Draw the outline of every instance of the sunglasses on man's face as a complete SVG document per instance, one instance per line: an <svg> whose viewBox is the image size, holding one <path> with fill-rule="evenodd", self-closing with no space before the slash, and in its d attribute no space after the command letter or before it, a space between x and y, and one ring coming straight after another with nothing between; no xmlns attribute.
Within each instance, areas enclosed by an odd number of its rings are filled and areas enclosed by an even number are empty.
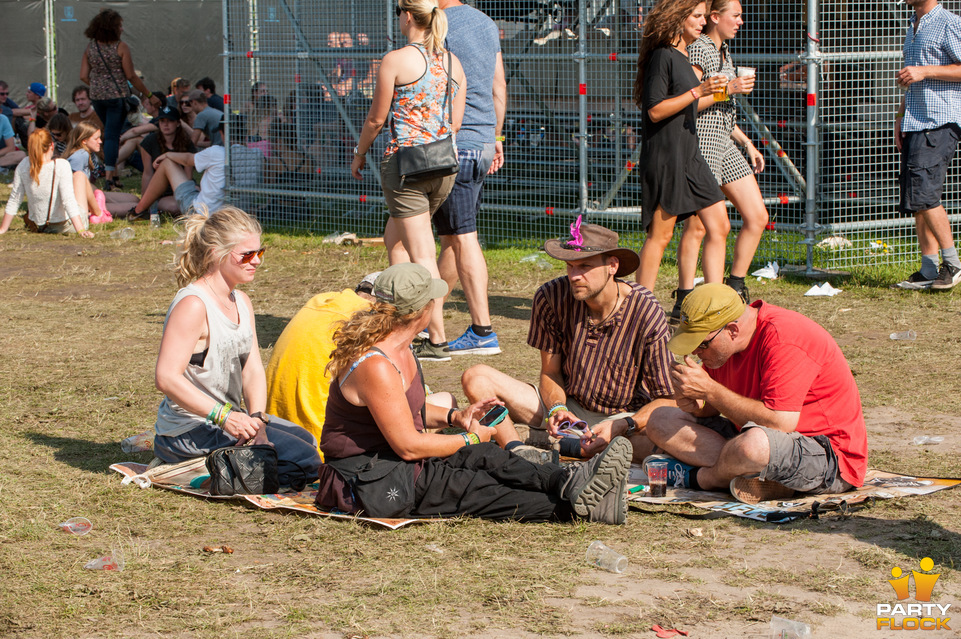
<svg viewBox="0 0 961 639"><path fill-rule="evenodd" d="M179 104L182 106L189 106L191 105L191 101L187 100L189 101L181 101Z"/></svg>
<svg viewBox="0 0 961 639"><path fill-rule="evenodd" d="M258 249L239 253L240 259L240 264L247 264L251 262L255 257L258 259L262 259L266 249L265 247L261 247Z"/></svg>
<svg viewBox="0 0 961 639"><path fill-rule="evenodd" d="M9 94L9 92L0 92L0 96L8 96Z"/></svg>

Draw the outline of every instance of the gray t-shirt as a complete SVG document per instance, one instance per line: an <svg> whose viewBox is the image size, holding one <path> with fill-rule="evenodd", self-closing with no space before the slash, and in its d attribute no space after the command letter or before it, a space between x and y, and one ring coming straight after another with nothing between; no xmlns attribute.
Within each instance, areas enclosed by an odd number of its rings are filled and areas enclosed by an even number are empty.
<svg viewBox="0 0 961 639"><path fill-rule="evenodd" d="M78 149L67 159L73 172L83 172L85 176L89 179L90 175L90 157L89 152L83 149Z"/></svg>
<svg viewBox="0 0 961 639"><path fill-rule="evenodd" d="M484 13L470 6L458 5L446 9L449 29L445 43L448 49L459 58L465 72L467 83L466 106L462 126L455 137L458 148L481 149L487 144L494 144L496 121L493 97L493 83L497 54L500 50L499 31L495 23Z"/></svg>
<svg viewBox="0 0 961 639"><path fill-rule="evenodd" d="M197 114L193 125L194 129L200 129L214 145L223 145L222 139L218 129L223 113L208 106Z"/></svg>

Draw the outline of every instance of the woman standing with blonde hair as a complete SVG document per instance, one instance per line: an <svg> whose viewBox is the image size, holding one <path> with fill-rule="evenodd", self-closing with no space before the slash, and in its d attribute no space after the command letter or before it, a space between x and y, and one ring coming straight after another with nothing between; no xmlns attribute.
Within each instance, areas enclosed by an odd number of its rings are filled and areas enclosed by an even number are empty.
<svg viewBox="0 0 961 639"><path fill-rule="evenodd" d="M396 10L401 30L409 44L385 55L379 68L372 103L354 154L351 170L355 179L361 179L367 153L389 116L391 137L381 163L382 186L390 216L384 231L390 264L412 262L424 265L433 277L440 278L436 260L436 247L431 225L431 216L454 188L455 175L417 181L406 181L399 175L397 153L400 148L421 145L448 138L460 128L466 101L466 79L459 60L442 47L447 31L447 18L435 0L399 0ZM429 341L419 346L418 357L438 361L450 360L443 324L442 304L436 304L428 323Z"/></svg>
<svg viewBox="0 0 961 639"><path fill-rule="evenodd" d="M741 215L743 224L735 243L730 275L725 282L737 291L747 304L750 300L744 281L769 218L755 175L764 170L764 157L736 123L736 105L731 99L718 102L707 96L698 101L697 131L700 150L722 191ZM726 90L727 95L748 94L753 90L755 79L753 75L739 75L728 50L727 41L734 37L743 23L741 3L737 0L713 0L703 34L688 47L689 58L695 73L701 79L715 73L724 73L729 79ZM687 221L678 247L679 283L672 319L679 320L681 302L693 287L699 245L704 234L704 227L695 217ZM740 150L734 144L742 146L750 161L750 166Z"/></svg>
<svg viewBox="0 0 961 639"><path fill-rule="evenodd" d="M28 137L28 157L22 160L15 171L11 192L0 227L0 234L6 233L25 194L28 200L28 211L24 221L29 231L49 233L66 233L72 228L84 238L93 238L94 234L87 229L88 223L86 216L78 206L74 194L71 169L66 160L53 158L54 142L48 129L38 129Z"/></svg>
<svg viewBox="0 0 961 639"><path fill-rule="evenodd" d="M298 425L264 414L266 403L266 379L256 334L251 301L235 286L252 281L264 254L260 225L243 211L229 206L206 216L191 216L186 219L182 249L177 261L177 281L181 287L167 312L156 368L156 387L165 394L157 413L154 453L162 462L173 463L207 455L215 449L247 443L272 443L278 455L278 472L281 485L315 481L320 461L315 438Z"/></svg>
<svg viewBox="0 0 961 639"><path fill-rule="evenodd" d="M642 191L642 223L647 236L640 252L641 263L637 275L638 282L653 292L663 252L673 237L675 222L697 214L707 233L704 245L703 271L707 282L722 282L725 264L726 238L730 228L722 193L698 148L695 105L701 98L712 94L723 86L722 78L709 78L699 83L688 59L687 49L700 35L704 25L706 8L703 0L659 0L646 19L634 86L634 99L643 112L643 152L640 163Z"/></svg>

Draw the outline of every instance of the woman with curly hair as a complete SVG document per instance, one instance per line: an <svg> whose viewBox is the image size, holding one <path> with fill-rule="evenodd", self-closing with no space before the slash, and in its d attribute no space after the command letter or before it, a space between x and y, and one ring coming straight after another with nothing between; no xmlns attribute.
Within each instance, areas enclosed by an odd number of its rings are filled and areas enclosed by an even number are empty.
<svg viewBox="0 0 961 639"><path fill-rule="evenodd" d="M157 413L154 453L162 462L175 463L206 455L216 449L250 442L274 445L278 456L278 470L281 486L314 482L320 462L315 438L298 425L264 414L266 399L266 379L254 323L254 314L249 297L235 287L252 281L264 255L260 224L238 208L225 207L207 216L191 216L185 220L183 243L177 262L178 291L167 313L156 368L156 387L165 394Z"/></svg>
<svg viewBox="0 0 961 639"><path fill-rule="evenodd" d="M640 163L642 191L642 223L648 235L640 252L641 264L637 274L637 282L653 291L663 253L673 236L675 222L696 214L705 227L703 269L706 282L722 282L725 263L726 239L730 226L721 192L710 170L699 151L696 130L696 102L724 87L723 79L715 77L699 82L687 57L687 47L699 37L705 24L706 5L702 0L659 0L646 19L634 86L634 99L643 112L643 152Z"/></svg>
<svg viewBox="0 0 961 639"><path fill-rule="evenodd" d="M538 464L505 449L521 450L513 426L503 421L491 428L478 422L487 412L501 403L495 399L481 400L462 410L426 404L422 372L412 350L412 342L448 286L418 263L400 263L383 270L373 283L374 305L358 311L334 333L335 346L328 369L332 377L321 444L326 463L321 472L317 503L324 508L363 513L375 517L421 517L467 515L489 519L511 519L523 521L569 520L575 515L614 524L624 523L626 515L626 480L633 449L627 438L619 437L589 462L562 467L551 462ZM467 431L460 435L426 431L455 425Z"/></svg>
<svg viewBox="0 0 961 639"><path fill-rule="evenodd" d="M120 39L123 32L123 20L119 13L111 9L102 9L90 22L83 35L91 39L82 56L80 79L90 87L89 95L93 103L93 107L104 126L104 159L106 172L107 190L121 187L116 176L116 167L120 145L120 138L125 118L125 102L130 93L128 82L146 98L153 96L136 72L129 46Z"/></svg>
<svg viewBox="0 0 961 639"><path fill-rule="evenodd" d="M94 234L87 229L88 223L86 215L80 210L75 199L70 165L63 159L54 159L54 141L48 129L36 129L28 139L28 156L22 160L15 170L11 191L0 227L0 234L6 233L24 197L28 199L28 212L24 219L25 225L29 231L49 233L67 233L72 229L85 238L93 238Z"/></svg>

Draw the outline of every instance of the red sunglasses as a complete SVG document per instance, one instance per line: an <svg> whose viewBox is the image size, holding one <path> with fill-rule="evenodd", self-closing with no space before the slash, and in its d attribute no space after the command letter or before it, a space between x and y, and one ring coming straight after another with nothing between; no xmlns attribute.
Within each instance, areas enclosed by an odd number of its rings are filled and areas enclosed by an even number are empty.
<svg viewBox="0 0 961 639"><path fill-rule="evenodd" d="M254 258L262 259L266 249L265 247L260 247L259 249L245 252L239 253L240 257L240 264L247 264L251 262Z"/></svg>

